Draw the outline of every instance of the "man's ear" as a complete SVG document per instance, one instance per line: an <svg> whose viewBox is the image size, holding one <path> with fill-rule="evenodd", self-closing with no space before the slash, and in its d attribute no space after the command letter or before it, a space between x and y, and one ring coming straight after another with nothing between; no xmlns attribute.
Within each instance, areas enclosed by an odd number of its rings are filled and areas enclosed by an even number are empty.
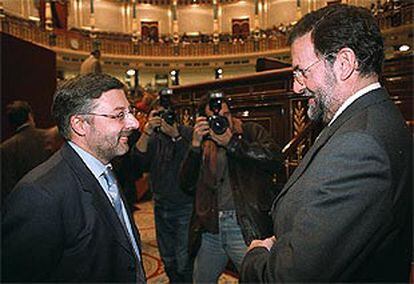
<svg viewBox="0 0 414 284"><path fill-rule="evenodd" d="M340 80L344 81L348 79L358 68L358 64L356 56L353 50L349 48L343 48L337 53L337 57L335 63L337 72L338 70L339 72L339 76Z"/></svg>
<svg viewBox="0 0 414 284"><path fill-rule="evenodd" d="M86 128L90 126L89 125L88 123L82 116L78 115L74 115L70 117L70 124L71 128L76 135L81 136L85 136L86 132Z"/></svg>

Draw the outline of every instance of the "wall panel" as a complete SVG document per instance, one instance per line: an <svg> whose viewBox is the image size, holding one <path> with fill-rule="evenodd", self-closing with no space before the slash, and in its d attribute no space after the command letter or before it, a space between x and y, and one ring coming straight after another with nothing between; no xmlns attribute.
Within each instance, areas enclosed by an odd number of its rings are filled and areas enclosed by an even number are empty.
<svg viewBox="0 0 414 284"><path fill-rule="evenodd" d="M2 141L11 136L14 132L10 128L7 122L6 109L7 104L15 100L26 100L31 104L37 125L42 128L51 127L53 124L50 113L53 95L56 87L56 56L54 52L48 49L33 44L3 33L0 33L2 47L1 50L1 68L4 72L1 72L1 92L2 96L1 113L1 137Z"/></svg>

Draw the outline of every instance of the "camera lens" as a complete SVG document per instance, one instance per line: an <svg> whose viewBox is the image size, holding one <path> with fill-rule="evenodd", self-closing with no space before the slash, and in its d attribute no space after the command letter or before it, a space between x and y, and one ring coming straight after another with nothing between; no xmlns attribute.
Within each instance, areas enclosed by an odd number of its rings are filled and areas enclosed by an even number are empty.
<svg viewBox="0 0 414 284"><path fill-rule="evenodd" d="M213 131L215 133L219 135L221 135L226 131L229 126L229 123L226 117L218 115L213 115L209 117L208 118L209 126Z"/></svg>
<svg viewBox="0 0 414 284"><path fill-rule="evenodd" d="M161 116L169 125L173 125L176 119L175 114L175 112L173 111L169 110L165 112L164 112L162 116Z"/></svg>

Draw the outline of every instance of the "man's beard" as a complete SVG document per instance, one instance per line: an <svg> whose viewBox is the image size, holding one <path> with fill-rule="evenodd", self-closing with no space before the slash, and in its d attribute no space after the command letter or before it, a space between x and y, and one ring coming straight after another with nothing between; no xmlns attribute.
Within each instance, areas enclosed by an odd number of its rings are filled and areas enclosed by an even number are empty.
<svg viewBox="0 0 414 284"><path fill-rule="evenodd" d="M90 147L94 152L98 159L109 162L114 158L118 156L124 155L129 149L129 145L125 144L120 141L121 136L129 136L131 132L127 131L123 131L116 135L111 135L99 133L99 136L95 137L95 142L91 143Z"/></svg>
<svg viewBox="0 0 414 284"><path fill-rule="evenodd" d="M308 109L307 113L309 118L313 121L317 121L321 119L326 125L331 120L334 114L334 89L336 82L336 78L330 74L325 73L325 86L321 86L314 91L310 91L309 89L305 89L304 95L310 98L308 105Z"/></svg>
<svg viewBox="0 0 414 284"><path fill-rule="evenodd" d="M308 103L308 107L307 114L311 121L318 121L321 117L322 119L323 113L324 113L322 104L323 104L320 99L321 98L316 98L316 96L312 94L313 93L308 90L305 91L305 96L309 96L310 98Z"/></svg>

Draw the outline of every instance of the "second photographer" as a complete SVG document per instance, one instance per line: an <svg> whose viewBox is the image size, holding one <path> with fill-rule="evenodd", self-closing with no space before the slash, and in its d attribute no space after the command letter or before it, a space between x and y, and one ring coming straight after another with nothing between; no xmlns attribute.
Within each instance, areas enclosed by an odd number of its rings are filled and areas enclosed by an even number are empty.
<svg viewBox="0 0 414 284"><path fill-rule="evenodd" d="M136 145L136 157L144 171L150 173L150 188L153 194L157 244L166 273L171 283L187 283L192 281L192 263L189 258L188 251L188 236L189 224L193 206L193 198L185 193L179 188L178 179L178 172L191 138L191 128L186 127L178 124L171 102L172 89L162 89L158 99L149 115L148 120L143 129L142 134Z"/></svg>
<svg viewBox="0 0 414 284"><path fill-rule="evenodd" d="M199 106L199 114L194 127L191 145L187 156L184 161L180 175L180 182L182 189L195 194L195 208L190 231L190 250L195 257L193 283L216 283L230 258L236 268L240 269L242 259L250 242L256 238L263 238L272 234L272 220L268 214L273 200L272 183L273 173L281 167L282 163L279 148L266 130L260 124L249 122L243 123L231 115L228 103L221 92L211 92L201 99Z"/></svg>

